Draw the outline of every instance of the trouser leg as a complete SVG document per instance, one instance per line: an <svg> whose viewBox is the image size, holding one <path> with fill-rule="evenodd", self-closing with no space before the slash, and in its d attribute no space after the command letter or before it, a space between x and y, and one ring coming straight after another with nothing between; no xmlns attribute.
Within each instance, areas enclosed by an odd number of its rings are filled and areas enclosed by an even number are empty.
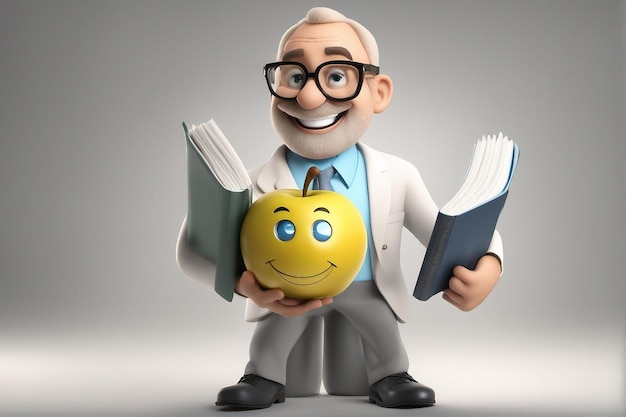
<svg viewBox="0 0 626 417"><path fill-rule="evenodd" d="M396 317L378 290L373 282L358 282L351 285L346 291L335 298L333 308L344 315L348 319L362 339L365 360L368 376L368 383L372 384L383 378L393 374L407 371L409 365L408 356L402 342Z"/></svg>
<svg viewBox="0 0 626 417"><path fill-rule="evenodd" d="M324 366L323 381L327 393L333 395L368 395L369 387L361 338L350 321L337 311L333 311L324 316Z"/></svg>
<svg viewBox="0 0 626 417"><path fill-rule="evenodd" d="M303 316L292 318L286 318L276 314L271 314L257 323L250 347L250 359L245 370L245 374L254 374L286 386L286 373L287 361L292 349L305 330L310 321L309 316Z"/></svg>
<svg viewBox="0 0 626 417"><path fill-rule="evenodd" d="M319 394L322 376L322 346L323 320L321 316L312 317L302 336L299 338L288 357L286 375L286 397L298 397L315 395Z"/></svg>

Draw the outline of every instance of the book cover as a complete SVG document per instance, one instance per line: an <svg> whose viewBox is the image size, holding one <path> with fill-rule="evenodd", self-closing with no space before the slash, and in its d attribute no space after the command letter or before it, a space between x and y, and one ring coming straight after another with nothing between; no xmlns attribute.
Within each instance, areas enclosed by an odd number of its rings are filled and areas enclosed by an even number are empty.
<svg viewBox="0 0 626 417"><path fill-rule="evenodd" d="M488 250L499 217L505 204L510 184L519 156L519 151L516 144L501 135L497 138L489 137L476 145L472 160L463 184L457 194L439 212L424 258L413 294L415 298L424 301L447 288L454 269L458 264L474 270L478 261ZM483 200L477 201L472 196Z"/></svg>
<svg viewBox="0 0 626 417"><path fill-rule="evenodd" d="M224 187L218 178L221 174L213 170L197 144L192 139L187 125L183 123L187 147L188 201L187 226L187 237L189 245L199 254L216 264L215 282L214 289L222 297L228 301L232 301L235 283L245 269L240 249L239 240L241 226L246 213L251 204L252 195L251 186L238 190L232 190Z"/></svg>

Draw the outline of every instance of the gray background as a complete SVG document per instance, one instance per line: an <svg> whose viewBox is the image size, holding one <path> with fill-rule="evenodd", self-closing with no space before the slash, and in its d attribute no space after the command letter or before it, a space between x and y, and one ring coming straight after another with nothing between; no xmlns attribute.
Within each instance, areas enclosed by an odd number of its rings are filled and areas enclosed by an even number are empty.
<svg viewBox="0 0 626 417"><path fill-rule="evenodd" d="M418 166L438 205L453 195L465 171L473 141L482 134L504 132L519 143L522 159L498 227L505 241L505 273L489 299L475 311L462 314L439 298L412 304L413 321L402 328L414 376L437 389L438 406L423 410L382 410L359 398L306 398L248 415L388 415L616 414L624 411L624 254L625 199L623 83L623 3L619 1L266 1L0 1L0 414L67 415L104 414L214 415L216 390L237 380L243 370L253 326L243 322L243 301L224 302L206 286L184 277L175 264L174 245L186 207L185 150L180 122L198 123L214 117L250 169L264 161L279 143L269 123L268 96L260 71L264 63L274 60L279 36L312 6L330 4L369 27L379 41L382 70L393 78L396 90L390 109L376 117L364 141L374 147L401 156ZM403 266L411 289L425 250L408 234L404 242Z"/></svg>

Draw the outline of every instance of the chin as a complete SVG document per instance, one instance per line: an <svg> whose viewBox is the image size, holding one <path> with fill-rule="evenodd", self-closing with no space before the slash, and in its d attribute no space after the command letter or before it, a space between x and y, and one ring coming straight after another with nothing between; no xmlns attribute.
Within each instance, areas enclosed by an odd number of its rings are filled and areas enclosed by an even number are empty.
<svg viewBox="0 0 626 417"><path fill-rule="evenodd" d="M309 159L318 160L334 157L352 146L356 142L344 143L339 143L335 140L330 138L317 136L317 135L311 138L309 134L308 137L292 138L288 140L283 139L287 147L294 152L299 155Z"/></svg>

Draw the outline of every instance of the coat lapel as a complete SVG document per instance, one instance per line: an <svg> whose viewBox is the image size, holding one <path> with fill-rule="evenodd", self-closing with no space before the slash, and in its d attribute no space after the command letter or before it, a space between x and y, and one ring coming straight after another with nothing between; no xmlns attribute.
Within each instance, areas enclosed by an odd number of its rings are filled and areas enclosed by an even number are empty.
<svg viewBox="0 0 626 417"><path fill-rule="evenodd" d="M274 153L270 158L267 163L264 164L259 173L256 182L260 190L264 193L270 192L278 189L291 188L298 188L293 177L286 161L286 147L282 144Z"/></svg>
<svg viewBox="0 0 626 417"><path fill-rule="evenodd" d="M370 221L372 232L372 237L376 253L380 259L380 252L384 244L385 231L390 208L391 200L390 169L388 161L384 158L376 151L363 144L358 144L362 151L366 165L370 210Z"/></svg>

